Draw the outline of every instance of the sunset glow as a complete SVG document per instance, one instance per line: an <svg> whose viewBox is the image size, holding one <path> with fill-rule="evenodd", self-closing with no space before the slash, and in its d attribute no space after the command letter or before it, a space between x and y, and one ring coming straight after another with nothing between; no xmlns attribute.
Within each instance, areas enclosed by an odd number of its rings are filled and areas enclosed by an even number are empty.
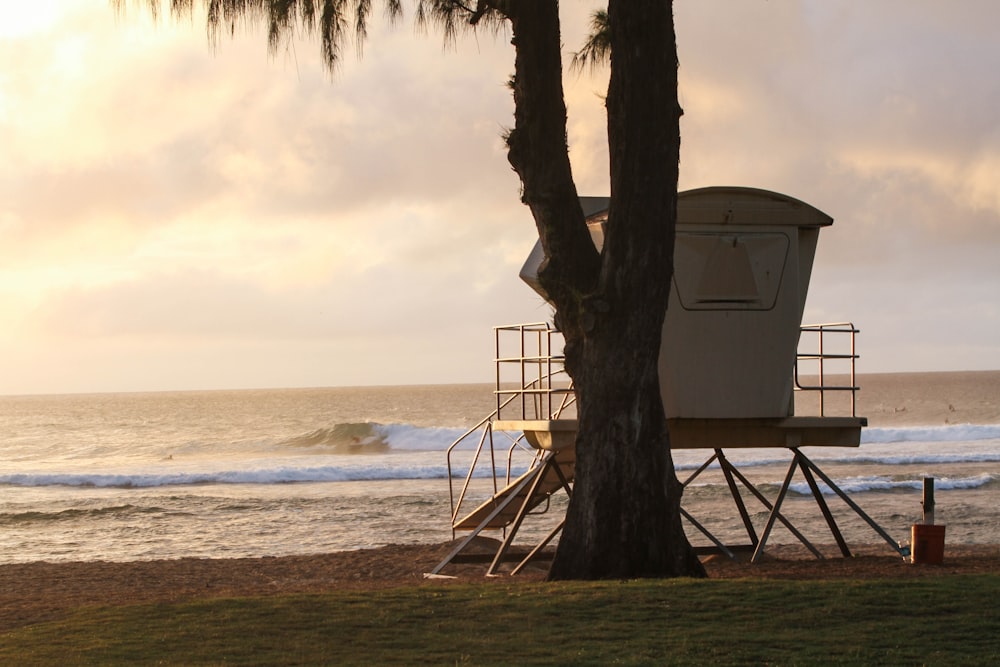
<svg viewBox="0 0 1000 667"><path fill-rule="evenodd" d="M315 42L298 41L271 58L263 31L251 30L211 50L202 18L153 20L136 5L120 16L103 0L39 0L0 7L0 334L0 394L100 391L489 381L492 325L546 319L550 312L516 276L536 236L500 139L513 117L506 80L513 66L508 37L483 34L443 50L438 35L415 35L409 26L374 26L362 60L349 57L333 77L323 70ZM786 193L830 213L836 223L821 236L806 319L857 322L862 372L1000 368L1000 121L999 50L992 29L1000 20L1000 5L990 2L778 0L762 3L677 0L682 119L681 188L742 184ZM603 101L607 72L566 74L571 152L581 195L607 195L607 155ZM565 57L580 44L594 2L563 3Z"/></svg>

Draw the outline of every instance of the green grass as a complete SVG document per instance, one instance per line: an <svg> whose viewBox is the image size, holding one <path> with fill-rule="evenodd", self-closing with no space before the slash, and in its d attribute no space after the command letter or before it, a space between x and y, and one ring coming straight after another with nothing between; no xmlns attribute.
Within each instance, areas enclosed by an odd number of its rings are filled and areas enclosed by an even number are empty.
<svg viewBox="0 0 1000 667"><path fill-rule="evenodd" d="M952 576L902 580L859 581L689 580L583 583L432 586L369 592L238 599L81 610L68 619L21 628L0 637L0 664L120 664L215 665L412 664L468 665L749 664L979 665L1000 664L1000 575Z"/></svg>

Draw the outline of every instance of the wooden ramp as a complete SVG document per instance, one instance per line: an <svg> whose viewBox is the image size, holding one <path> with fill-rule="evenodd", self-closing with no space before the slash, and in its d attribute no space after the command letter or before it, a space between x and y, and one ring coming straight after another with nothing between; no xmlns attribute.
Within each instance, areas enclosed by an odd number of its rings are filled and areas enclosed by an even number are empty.
<svg viewBox="0 0 1000 667"><path fill-rule="evenodd" d="M547 465L548 460L556 455L551 453L538 465L523 474L463 518L455 521L452 526L456 530L480 530L505 528L514 522L519 512L530 512L560 489L568 489L574 480L575 458L573 450L558 452L558 465Z"/></svg>
<svg viewBox="0 0 1000 667"><path fill-rule="evenodd" d="M497 529L506 529L507 533L486 574L494 574L507 553L525 516L560 489L571 495L575 469L575 452L572 448L558 451L550 450L545 453L539 463L463 518L453 523L454 529L472 531L456 547L429 575L438 575L442 569L457 558L470 543L484 530ZM562 522L523 558L514 571L518 571L554 538L562 527Z"/></svg>

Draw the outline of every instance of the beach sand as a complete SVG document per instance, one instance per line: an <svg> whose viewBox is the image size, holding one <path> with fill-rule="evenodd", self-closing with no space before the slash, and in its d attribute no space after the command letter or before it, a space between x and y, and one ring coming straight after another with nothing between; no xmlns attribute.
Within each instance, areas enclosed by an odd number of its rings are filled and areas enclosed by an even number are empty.
<svg viewBox="0 0 1000 667"><path fill-rule="evenodd" d="M316 555L242 559L186 559L128 562L35 563L0 565L0 632L66 616L79 608L184 601L211 598L369 590L405 586L441 587L458 582L488 585L536 582L544 579L545 565L531 566L517 576L484 577L485 565L451 565L445 572L456 576L452 579L427 579L423 577L452 549L449 543L434 545L392 545L381 548ZM713 557L705 563L710 578L867 579L872 578L905 578L976 573L1000 574L1000 545L947 545L943 565L916 565L905 563L884 544L855 548L856 557L815 560L800 546L777 546L769 549L764 561L754 564Z"/></svg>

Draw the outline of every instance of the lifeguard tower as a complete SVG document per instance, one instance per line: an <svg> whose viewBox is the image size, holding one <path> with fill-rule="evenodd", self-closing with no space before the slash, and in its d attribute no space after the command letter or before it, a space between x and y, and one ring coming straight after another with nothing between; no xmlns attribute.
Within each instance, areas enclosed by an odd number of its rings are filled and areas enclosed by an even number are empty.
<svg viewBox="0 0 1000 667"><path fill-rule="evenodd" d="M802 318L820 229L834 223L830 215L784 194L741 187L711 187L679 193L673 279L659 362L659 377L672 450L705 450L708 459L683 482L686 487L710 468L723 476L747 541L727 544L682 506L682 513L689 525L710 543L700 551L715 551L734 558L742 551L759 560L776 523L780 523L818 558L824 556L780 510L796 472L801 473L843 556L852 554L816 480L822 481L898 553L898 544L814 463L802 453L800 447L858 447L866 418L855 415L855 338L858 330L850 323L802 326ZM563 528L559 519L525 552L513 553L513 543L525 519L552 508L553 496L572 493L576 422L572 387L562 367L562 339L552 326L543 323L496 327L496 410L448 449L453 535L466 534L433 573L437 574L450 563L471 558L466 550L478 535L497 532L504 538L489 559L488 575L496 573L503 562L514 560L513 574L541 552ZM776 497L770 499L727 458L726 449L781 448L790 452L788 471ZM602 247L609 198L588 197L580 199L594 243ZM521 271L521 277L545 298L536 276L544 254L537 243ZM457 451L476 434L480 435L464 478L452 472ZM747 502L760 504L768 513L762 527L755 525ZM515 476L518 455L530 455L525 472ZM493 483L477 490L484 477ZM795 400L809 392L812 401Z"/></svg>

